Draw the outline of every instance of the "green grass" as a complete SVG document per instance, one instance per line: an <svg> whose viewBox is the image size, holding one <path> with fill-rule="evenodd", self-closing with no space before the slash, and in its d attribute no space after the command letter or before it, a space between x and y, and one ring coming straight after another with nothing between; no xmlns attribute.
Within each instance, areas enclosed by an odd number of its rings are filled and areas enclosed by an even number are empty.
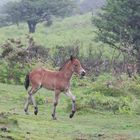
<svg viewBox="0 0 140 140"><path fill-rule="evenodd" d="M70 44L76 41L81 41L84 43L83 45L89 41L89 39L91 44L91 39L93 39L92 33L94 36L93 31L93 26L91 23L91 15L89 14L87 15L71 17L63 19L58 19L54 20L53 26L47 27L43 24L37 24L36 32L35 34L31 34L35 37L35 39L38 43L43 45L47 47L53 47L60 44L61 45L65 45ZM18 28L16 25L0 28L0 32L2 33L0 36L0 42L2 42L8 38L14 37L17 38L24 38L26 33L27 35L28 33L28 28L26 23L24 24L21 23Z"/></svg>
<svg viewBox="0 0 140 140"><path fill-rule="evenodd" d="M103 113L94 111L91 113L83 112L81 113L77 112L73 118L69 120L69 114L71 110L67 111L67 102L71 102L62 93L61 97L60 102L57 108L57 112L58 120L55 121L51 119L51 113L53 97L53 93L42 89L36 94L37 98L42 98L45 103L38 105L39 109L39 113L36 117L33 113L33 109L32 105L29 109L30 113L29 115L25 115L23 111L24 104L27 94L23 86L17 86L2 84L0 84L0 127L4 127L8 128L9 132L4 132L0 130L0 139L5 140L11 139L18 140L58 140L81 140L85 139L90 140L96 140L100 139L105 140L115 140L126 139L124 140L140 139L140 115L114 115L110 112ZM78 87L73 89L77 96L81 94L80 91L84 91L84 88L80 90L77 90ZM47 96L48 103L45 102Z"/></svg>
<svg viewBox="0 0 140 140"><path fill-rule="evenodd" d="M42 89L36 94L36 98L40 104L39 106L39 113L36 117L33 113L33 106L29 107L30 115L25 115L23 109L27 94L23 86L13 85L0 84L0 128L4 127L8 128L9 132L4 132L0 130L0 140L13 140L58 140L96 140L100 139L107 140L118 140L123 139L125 140L140 139L140 116L133 112L129 114L125 113L114 115L112 111L109 112L108 110L102 111L105 109L100 104L104 105L106 103L114 101L113 99L117 99L116 96L112 96L116 93L119 93L119 96L126 100L127 100L131 93L133 102L132 105L136 106L139 102L139 97L140 85L130 81L126 79L127 83L124 85L124 89L119 87L115 90L104 88L105 84L109 79L105 76L99 78L101 79L91 84L88 80L81 80L80 85L86 85L88 86L78 86L80 80L75 80L72 84L73 88L73 92L77 97L77 105L80 105L80 110L75 114L74 118L70 119L69 118L71 102L69 99L62 94L61 97L60 102L57 108L57 112L58 120L54 121L52 120L51 116L53 97L53 92L47 91ZM43 46L52 48L58 45L69 46L79 46L81 53L88 53L88 47L92 48L94 54L100 47L105 57L112 57L112 49L108 48L104 45L100 43L95 42L94 39L95 35L94 31L95 29L91 23L91 15L87 14L68 18L64 19L56 19L53 24L53 25L49 27L45 27L44 24L38 24L37 27L36 33L32 35L37 43L43 45ZM26 34L28 34L28 29L26 24L20 24L19 28L16 26L12 26L0 28L0 44L9 38L21 38L26 45ZM84 108L90 97L96 100L98 99L100 109L87 110ZM47 97L48 102L46 105L45 101ZM116 89L118 83L114 83ZM138 105L137 112L140 112ZM126 94L123 93L126 89Z"/></svg>

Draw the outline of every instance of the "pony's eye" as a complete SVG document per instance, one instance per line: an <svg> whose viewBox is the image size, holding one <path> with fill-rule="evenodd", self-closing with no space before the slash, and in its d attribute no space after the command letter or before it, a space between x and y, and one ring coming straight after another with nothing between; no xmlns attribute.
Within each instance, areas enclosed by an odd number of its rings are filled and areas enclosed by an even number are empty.
<svg viewBox="0 0 140 140"><path fill-rule="evenodd" d="M79 65L76 64L73 66L77 67Z"/></svg>

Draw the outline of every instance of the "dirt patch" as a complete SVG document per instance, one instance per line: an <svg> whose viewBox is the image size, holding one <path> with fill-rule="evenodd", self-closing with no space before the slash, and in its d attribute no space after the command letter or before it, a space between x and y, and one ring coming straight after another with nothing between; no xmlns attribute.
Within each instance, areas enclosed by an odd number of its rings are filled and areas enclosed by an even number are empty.
<svg viewBox="0 0 140 140"><path fill-rule="evenodd" d="M76 137L75 136L74 140L88 140L92 138L94 136L84 134L78 133Z"/></svg>
<svg viewBox="0 0 140 140"><path fill-rule="evenodd" d="M11 136L6 136L0 135L0 139L5 140L16 140Z"/></svg>
<svg viewBox="0 0 140 140"><path fill-rule="evenodd" d="M15 119L10 119L9 116L14 115L12 113L8 112L0 112L0 124L9 124L10 123L11 124L18 125L18 121Z"/></svg>
<svg viewBox="0 0 140 140"><path fill-rule="evenodd" d="M128 135L124 134L117 134L113 136L114 138L114 140L132 140L132 137Z"/></svg>
<svg viewBox="0 0 140 140"><path fill-rule="evenodd" d="M6 132L10 133L10 132L9 128L5 127L1 127L0 129L2 132Z"/></svg>

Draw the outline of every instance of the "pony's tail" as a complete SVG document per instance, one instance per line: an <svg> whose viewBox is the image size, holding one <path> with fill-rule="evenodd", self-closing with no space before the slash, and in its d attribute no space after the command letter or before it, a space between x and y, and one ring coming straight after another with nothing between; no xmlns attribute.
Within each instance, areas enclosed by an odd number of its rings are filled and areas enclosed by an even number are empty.
<svg viewBox="0 0 140 140"><path fill-rule="evenodd" d="M24 84L26 91L28 89L30 81L29 78L29 74L27 74L25 80Z"/></svg>

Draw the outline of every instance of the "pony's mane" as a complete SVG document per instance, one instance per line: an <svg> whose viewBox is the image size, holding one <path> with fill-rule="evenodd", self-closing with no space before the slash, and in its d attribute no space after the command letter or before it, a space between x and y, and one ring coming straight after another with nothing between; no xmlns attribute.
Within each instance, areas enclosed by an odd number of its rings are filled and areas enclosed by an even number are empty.
<svg viewBox="0 0 140 140"><path fill-rule="evenodd" d="M63 69L66 64L71 60L69 59L67 59L63 65L59 68L59 71Z"/></svg>
<svg viewBox="0 0 140 140"><path fill-rule="evenodd" d="M72 59L76 59L76 57L71 57L71 58L66 60L64 64L59 68L59 71L63 69L64 67L68 62L74 60Z"/></svg>

